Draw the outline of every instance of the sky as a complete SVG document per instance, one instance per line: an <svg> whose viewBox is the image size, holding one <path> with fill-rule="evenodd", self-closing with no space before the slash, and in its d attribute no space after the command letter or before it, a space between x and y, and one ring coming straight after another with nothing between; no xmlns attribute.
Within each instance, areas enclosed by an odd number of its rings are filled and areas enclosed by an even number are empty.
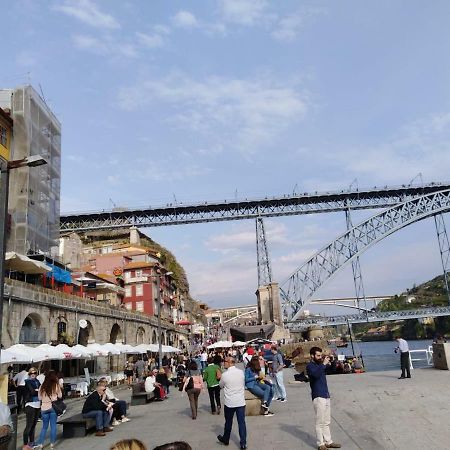
<svg viewBox="0 0 450 450"><path fill-rule="evenodd" d="M86 211L110 208L273 196L299 192L347 189L351 184L365 187L406 184L421 173L423 181L449 181L450 155L450 2L436 0L432 6L420 1L315 1L217 0L201 1L61 0L0 0L5 29L0 88L32 83L62 123L62 212ZM186 271L193 296L213 307L254 304L257 281L254 220L146 229L142 230L173 252ZM393 295L443 272L433 220L429 219L412 225L380 242L360 257L366 295ZM346 229L344 213L266 219L265 223L274 279L280 283L312 255ZM351 268L345 268L317 292L316 298L354 296ZM354 212L353 223L363 220L377 211Z"/></svg>

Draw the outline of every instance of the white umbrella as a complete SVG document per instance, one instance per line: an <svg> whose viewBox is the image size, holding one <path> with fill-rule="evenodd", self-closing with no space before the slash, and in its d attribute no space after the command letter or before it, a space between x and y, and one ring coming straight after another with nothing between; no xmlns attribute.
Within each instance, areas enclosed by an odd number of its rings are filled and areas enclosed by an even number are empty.
<svg viewBox="0 0 450 450"><path fill-rule="evenodd" d="M162 351L166 353L174 353L181 352L181 350L175 347L171 346L167 346L163 345L162 347Z"/></svg>
<svg viewBox="0 0 450 450"><path fill-rule="evenodd" d="M240 341L236 341L232 343L232 346L235 347L241 347L247 345L246 342Z"/></svg>
<svg viewBox="0 0 450 450"><path fill-rule="evenodd" d="M110 343L107 343L102 345L102 347L106 350L112 355L119 355L121 352L117 345Z"/></svg>
<svg viewBox="0 0 450 450"><path fill-rule="evenodd" d="M152 344L140 344L134 347L136 351L138 351L142 354L146 354L148 351L157 351L157 347ZM155 349L156 347L156 350Z"/></svg>
<svg viewBox="0 0 450 450"><path fill-rule="evenodd" d="M74 346L73 345L72 350L73 350L80 354L80 358L82 359L87 358L91 358L94 354L95 353L87 348L87 347L80 344L78 344Z"/></svg>
<svg viewBox="0 0 450 450"><path fill-rule="evenodd" d="M32 357L33 361L57 360L64 360L65 356L63 352L55 347L48 344L42 344L37 347L33 349Z"/></svg>
<svg viewBox="0 0 450 450"><path fill-rule="evenodd" d="M92 352L94 356L108 356L109 352L101 345L97 343L91 343L87 345L87 349Z"/></svg>
<svg viewBox="0 0 450 450"><path fill-rule="evenodd" d="M1 350L0 357L0 362L1 364L8 363L30 363L32 360L31 356L28 355L18 350L11 349L3 349L5 350Z"/></svg>
<svg viewBox="0 0 450 450"><path fill-rule="evenodd" d="M65 359L77 359L82 358L82 351L73 347L69 347L68 345L64 344L59 344L54 348L59 351L64 355Z"/></svg>
<svg viewBox="0 0 450 450"><path fill-rule="evenodd" d="M120 351L120 353L133 354L138 354L142 352L134 347L128 344L116 344L116 346Z"/></svg>
<svg viewBox="0 0 450 450"><path fill-rule="evenodd" d="M59 359L54 357L55 352L50 353L49 351L35 347L30 347L23 344L16 344L8 348L9 351L17 351L28 356L33 361L42 361L44 360Z"/></svg>

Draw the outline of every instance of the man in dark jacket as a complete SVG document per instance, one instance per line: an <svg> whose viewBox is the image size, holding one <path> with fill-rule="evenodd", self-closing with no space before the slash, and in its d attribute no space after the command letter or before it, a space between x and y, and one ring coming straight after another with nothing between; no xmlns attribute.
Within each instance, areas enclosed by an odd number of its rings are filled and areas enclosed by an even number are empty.
<svg viewBox="0 0 450 450"><path fill-rule="evenodd" d="M112 409L112 406L107 403L105 393L107 384L104 380L97 383L97 389L86 399L82 411L83 418L95 418L96 422L96 436L105 436L105 432L113 431L113 428L109 427Z"/></svg>
<svg viewBox="0 0 450 450"><path fill-rule="evenodd" d="M331 421L330 402L330 395L328 389L326 377L326 367L330 364L330 360L328 356L322 356L322 349L318 347L311 347L310 352L311 361L306 368L310 382L311 392L315 413L315 424L317 440L318 450L325 450L329 448L340 448L342 445L332 442L329 425Z"/></svg>

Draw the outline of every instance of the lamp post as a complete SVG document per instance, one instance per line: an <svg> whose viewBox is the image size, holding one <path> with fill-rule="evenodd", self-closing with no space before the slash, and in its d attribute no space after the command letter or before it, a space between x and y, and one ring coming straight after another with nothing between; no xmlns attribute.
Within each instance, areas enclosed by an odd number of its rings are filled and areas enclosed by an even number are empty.
<svg viewBox="0 0 450 450"><path fill-rule="evenodd" d="M6 220L8 213L9 178L9 174L10 170L25 167L34 167L46 164L48 163L41 155L34 155L18 160L7 161L0 157L0 171L1 175L0 184L0 345L2 340L3 318L4 284L5 253L6 249Z"/></svg>
<svg viewBox="0 0 450 450"><path fill-rule="evenodd" d="M153 276L156 278L157 293L158 313L158 368L162 368L162 333L161 312L161 295L160 280L162 276L172 275L173 272L168 272L162 273L159 265L156 269L156 275Z"/></svg>

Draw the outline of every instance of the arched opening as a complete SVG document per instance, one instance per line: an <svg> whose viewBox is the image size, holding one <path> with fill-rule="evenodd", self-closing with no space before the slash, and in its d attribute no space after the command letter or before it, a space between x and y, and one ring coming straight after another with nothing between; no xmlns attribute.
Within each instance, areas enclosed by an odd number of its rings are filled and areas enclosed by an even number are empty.
<svg viewBox="0 0 450 450"><path fill-rule="evenodd" d="M110 342L114 344L117 343L121 343L123 342L122 331L119 325L117 323L113 325L113 326L110 333Z"/></svg>
<svg viewBox="0 0 450 450"><path fill-rule="evenodd" d="M87 324L85 328L80 327L78 337L78 344L84 345L85 346L89 343L94 343L95 341L94 329L90 321L87 321Z"/></svg>
<svg viewBox="0 0 450 450"><path fill-rule="evenodd" d="M35 313L30 313L24 320L21 327L19 339L19 343L24 344L37 344L46 343L46 331L43 325L43 319L39 314Z"/></svg>
<svg viewBox="0 0 450 450"><path fill-rule="evenodd" d="M157 334L155 330L152 333L151 343L154 344L158 343L157 342Z"/></svg>
<svg viewBox="0 0 450 450"><path fill-rule="evenodd" d="M145 337L145 332L144 328L140 327L138 327L136 337L136 343L137 345L142 344L144 343Z"/></svg>

